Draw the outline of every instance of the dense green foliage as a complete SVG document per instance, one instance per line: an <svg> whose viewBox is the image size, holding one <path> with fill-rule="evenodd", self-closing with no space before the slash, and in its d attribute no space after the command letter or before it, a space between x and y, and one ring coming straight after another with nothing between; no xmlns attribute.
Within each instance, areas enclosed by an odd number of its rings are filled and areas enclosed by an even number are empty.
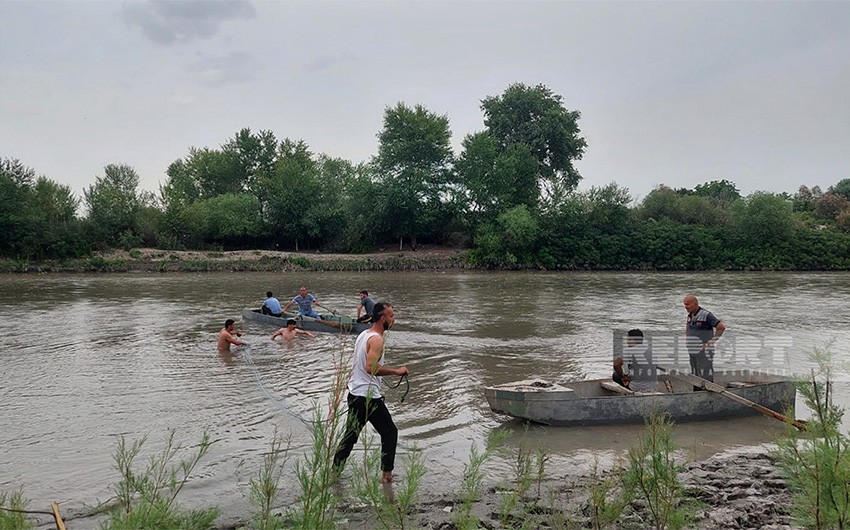
<svg viewBox="0 0 850 530"><path fill-rule="evenodd" d="M843 270L850 268L850 179L844 179L827 188L801 186L796 194L760 192L744 197L730 180L710 181L686 190L661 185L637 203L626 188L615 184L579 192L576 188L581 178L574 164L588 148L578 126L579 112L565 108L561 97L543 85L529 86L519 83L481 101L484 129L465 137L459 154L452 152L449 118L419 105L398 104L386 108L376 156L361 164L312 152L304 140L278 139L273 132L243 129L217 148L189 148L187 156L170 164L157 194L139 190L140 176L126 164L108 164L79 200L64 186L36 173L17 159L0 158L0 257L23 262L85 257L98 250L147 246L167 250L273 249L302 251L361 252L392 247L416 249L419 244L471 247L472 266L499 268L642 270L760 269Z"/></svg>

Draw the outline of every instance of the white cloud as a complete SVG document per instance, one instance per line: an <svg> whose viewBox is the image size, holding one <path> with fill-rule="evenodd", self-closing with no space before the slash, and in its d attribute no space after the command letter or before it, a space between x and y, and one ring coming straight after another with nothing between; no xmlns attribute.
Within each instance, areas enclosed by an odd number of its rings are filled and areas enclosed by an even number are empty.
<svg viewBox="0 0 850 530"><path fill-rule="evenodd" d="M182 1L148 0L143 2L131 2L122 6L122 18L130 27L138 27L144 35L157 44L170 45L179 42L207 39L217 34L222 24L228 21L239 19L249 19L256 16L256 10L249 0L202 0Z"/></svg>

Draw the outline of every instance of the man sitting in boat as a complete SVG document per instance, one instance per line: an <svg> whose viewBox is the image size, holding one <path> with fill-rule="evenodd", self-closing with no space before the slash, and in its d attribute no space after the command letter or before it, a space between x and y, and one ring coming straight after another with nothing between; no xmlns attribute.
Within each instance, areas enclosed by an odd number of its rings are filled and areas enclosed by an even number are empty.
<svg viewBox="0 0 850 530"><path fill-rule="evenodd" d="M263 303L261 309L261 313L264 314L273 316L280 317L282 313L281 305L278 299L274 297L272 292L268 291L266 294L267 297Z"/></svg>
<svg viewBox="0 0 850 530"><path fill-rule="evenodd" d="M614 373L612 374L612 378L614 382L626 388L630 388L630 380L627 374L623 369L624 361L622 356L619 356L614 359L613 363Z"/></svg>
<svg viewBox="0 0 850 530"><path fill-rule="evenodd" d="M657 369L653 361L651 347L645 340L643 332L639 329L631 329L627 334L623 357L629 360L630 389L639 392L650 392L655 390L658 382L657 377Z"/></svg>
<svg viewBox="0 0 850 530"><path fill-rule="evenodd" d="M316 319L320 319L320 315L313 310L313 305L319 305L319 301L315 298L313 294L308 294L306 287L302 286L299 290L300 294L289 301L283 309L284 313L293 303L297 304L299 308L298 315L310 317Z"/></svg>
<svg viewBox="0 0 850 530"><path fill-rule="evenodd" d="M372 322L375 303L369 296L368 290L361 290L359 296L361 301L357 308L357 322L365 323ZM365 309L365 313L361 317L361 311Z"/></svg>

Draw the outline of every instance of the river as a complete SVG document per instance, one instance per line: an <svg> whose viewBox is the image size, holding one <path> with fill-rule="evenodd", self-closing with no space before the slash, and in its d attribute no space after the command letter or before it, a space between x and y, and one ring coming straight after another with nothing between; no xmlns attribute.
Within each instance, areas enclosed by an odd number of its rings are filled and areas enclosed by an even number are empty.
<svg viewBox="0 0 850 530"><path fill-rule="evenodd" d="M32 509L45 509L53 499L60 502L74 529L97 526L91 519L72 519L112 495L112 486L119 478L111 462L120 434L132 441L148 435L144 455L160 450L170 428L179 442L192 446L206 430L216 442L180 498L184 506L220 506L226 515L221 520L234 522L248 517L247 482L257 472L274 432L290 437L292 463L309 447L309 432L295 416L308 417L329 390L334 356L352 350L352 337L323 334L282 345L268 340L274 329L240 320L242 307L258 307L268 289L284 300L305 284L326 307L353 315L361 288L396 306L397 327L387 335L387 362L410 368L410 393L402 404L400 390L387 390L388 405L400 430L399 471L405 454L415 445L423 450L428 471L422 487L429 492L455 492L472 443L481 446L492 429L505 428L512 432L508 444L547 451L551 475L565 475L598 459L610 462L625 452L641 427L548 428L524 424L490 412L481 388L533 376L558 382L611 375L612 329L683 330L685 317L681 296L692 291L728 325L726 342L739 344L734 363L752 363L800 375L809 372L811 347L828 345L841 360L850 359L846 306L850 296L850 276L845 273L492 273L451 272L90 274L3 275L0 296L0 334L3 346L0 382L0 491L22 490ZM676 429L677 440L691 458L704 458L725 448L767 442L783 430L778 421L762 418L688 424ZM222 356L215 349L216 336L226 318L235 318L252 350ZM752 337L779 337L768 362L744 347ZM510 461L495 459L487 468L491 476L509 472ZM840 400L847 400L845 371L838 370ZM286 495L293 495L295 484L287 478Z"/></svg>

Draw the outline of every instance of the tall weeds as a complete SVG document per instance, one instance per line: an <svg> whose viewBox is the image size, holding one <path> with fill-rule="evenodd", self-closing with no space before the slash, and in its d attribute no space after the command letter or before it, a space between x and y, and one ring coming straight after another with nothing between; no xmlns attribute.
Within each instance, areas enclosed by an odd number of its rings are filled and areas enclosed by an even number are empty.
<svg viewBox="0 0 850 530"><path fill-rule="evenodd" d="M479 452L477 445L473 443L470 450L470 458L469 463L464 465L464 471L460 491L460 502L452 519L458 530L476 530L479 526L479 520L472 512L473 505L480 497L483 478L482 465L490 459L503 444L509 434L507 430L495 430L490 432L483 451Z"/></svg>
<svg viewBox="0 0 850 530"><path fill-rule="evenodd" d="M143 469L137 470L134 464L146 440L146 436L129 446L123 436L119 440L118 448L113 457L116 469L121 477L114 489L118 502L111 511L109 520L105 528L113 530L133 530L141 528L171 528L189 530L210 529L220 513L217 509L183 511L176 502L176 497L185 485L198 463L208 452L212 444L208 433L204 432L201 440L194 452L186 458L178 460L178 455L184 448L174 440L175 433L172 429L168 436L163 450L151 456Z"/></svg>
<svg viewBox="0 0 850 530"><path fill-rule="evenodd" d="M345 421L345 411L342 405L349 376L349 359L341 353L333 355L334 373L327 410L323 415L319 406L315 407L311 427L311 451L305 454L303 460L296 463L295 470L301 490L301 495L297 505L291 514L295 527L310 530L333 529L336 524L336 510L337 496L334 488L339 474L333 465L333 457L344 433Z"/></svg>
<svg viewBox="0 0 850 530"><path fill-rule="evenodd" d="M811 355L818 365L818 371L812 370L810 380L798 383L798 388L807 406L812 410L813 416L802 433L791 427L777 443L776 457L793 494L792 510L797 522L807 528L823 529L830 528L850 528L850 440L841 430L841 423L845 410L833 403L834 389L830 374L831 356L827 348L816 347Z"/></svg>
<svg viewBox="0 0 850 530"><path fill-rule="evenodd" d="M619 520L624 509L631 501L632 491L622 487L622 470L618 468L608 474L599 473L598 461L594 461L590 477L587 484L589 514L591 527L595 530L600 530L611 527Z"/></svg>
<svg viewBox="0 0 850 530"><path fill-rule="evenodd" d="M259 511L253 518L253 528L257 530L277 530L285 528L285 522L279 515L271 513L278 495L280 481L284 470L284 466L288 456L289 444L284 445L284 441L276 431L270 443L269 452L264 455L263 466L258 473L256 478L252 478L249 482L250 489L249 498L252 504L258 507Z"/></svg>
<svg viewBox="0 0 850 530"><path fill-rule="evenodd" d="M4 492L0 492L0 530L30 530L34 528L33 522L28 519L25 513L22 513L27 507L30 502L24 499L22 491L18 490L10 495Z"/></svg>
<svg viewBox="0 0 850 530"><path fill-rule="evenodd" d="M381 455L380 446L372 443L373 437L363 432L363 442L366 449L362 466L359 472L354 475L355 490L359 498L373 508L378 524L388 530L401 530L414 527L411 519L422 478L426 472L422 452L415 445L403 458L403 481L383 485L380 481L380 467Z"/></svg>
<svg viewBox="0 0 850 530"><path fill-rule="evenodd" d="M640 436L636 445L630 448L628 455L628 465L622 478L624 486L630 496L642 503L648 518L647 524L656 530L682 528L691 521L693 513L691 501L677 476L684 466L677 463L674 457L676 447L672 438L672 423L664 413L654 412L646 420L646 428Z"/></svg>

